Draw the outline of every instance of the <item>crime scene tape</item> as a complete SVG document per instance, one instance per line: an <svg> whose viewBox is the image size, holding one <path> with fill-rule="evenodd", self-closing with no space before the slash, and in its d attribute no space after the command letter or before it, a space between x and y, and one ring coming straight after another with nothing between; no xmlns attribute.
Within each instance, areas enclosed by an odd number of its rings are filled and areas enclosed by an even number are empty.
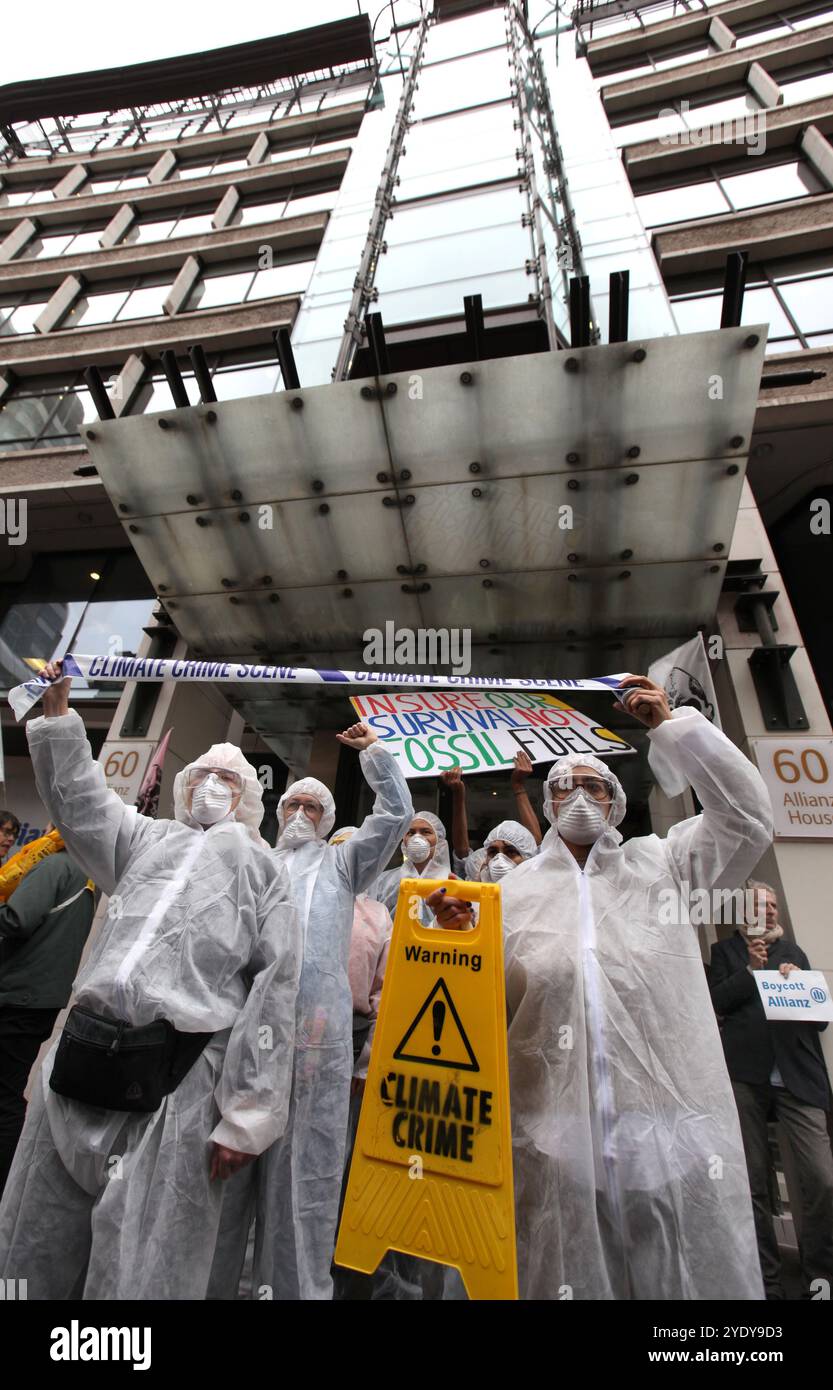
<svg viewBox="0 0 833 1390"><path fill-rule="evenodd" d="M376 685L418 688L447 688L479 690L595 690L616 693L619 682L627 673L580 679L534 678L512 678L442 675L434 673L408 673L401 670L334 670L245 663L224 660L162 659L128 656L92 656L70 653L63 657L63 674L93 681L169 681L178 682L206 681L223 683L355 685L365 687ZM9 691L8 700L18 721L34 706L50 683L39 674Z"/></svg>
<svg viewBox="0 0 833 1390"><path fill-rule="evenodd" d="M474 930L464 932L425 927L411 915L412 904L451 881L406 879L401 882L386 975L335 1252L335 1263L371 1275L389 1249L457 1268L471 1299L518 1299L500 885L453 880L454 895L479 904L479 919Z"/></svg>

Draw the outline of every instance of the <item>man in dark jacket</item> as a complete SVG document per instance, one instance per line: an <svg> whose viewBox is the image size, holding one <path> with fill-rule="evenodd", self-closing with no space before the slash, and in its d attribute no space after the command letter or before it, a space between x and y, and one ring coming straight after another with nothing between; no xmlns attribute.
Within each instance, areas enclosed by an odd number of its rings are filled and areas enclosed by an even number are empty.
<svg viewBox="0 0 833 1390"><path fill-rule="evenodd" d="M786 977L792 971L812 968L804 952L793 942L788 942L778 921L777 893L766 884L751 884L765 908L765 919L744 927L712 948L709 976L713 1003L719 1019L728 1070L737 1102L746 1156L766 1298L784 1299L778 1247L773 1224L769 1184L768 1120L776 1119L784 1129L795 1157L802 1196L800 1255L807 1296L819 1293L819 1285L811 1292L812 1281L827 1280L827 1297L833 1282L833 1161L825 1114L830 1105L830 1087L818 1035L828 1024L770 1021L766 1017L754 977L755 970L778 970Z"/></svg>
<svg viewBox="0 0 833 1390"><path fill-rule="evenodd" d="M1 1196L24 1122L26 1107L24 1093L30 1071L43 1042L49 1038L60 1010L66 1006L95 910L95 890L84 873L63 850L41 861L25 877L0 910L0 1192Z"/></svg>

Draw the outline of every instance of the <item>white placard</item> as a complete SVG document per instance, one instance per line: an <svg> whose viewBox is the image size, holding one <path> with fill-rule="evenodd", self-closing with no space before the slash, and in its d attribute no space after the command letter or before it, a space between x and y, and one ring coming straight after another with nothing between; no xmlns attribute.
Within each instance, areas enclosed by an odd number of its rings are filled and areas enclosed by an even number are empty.
<svg viewBox="0 0 833 1390"><path fill-rule="evenodd" d="M511 770L516 753L525 751L533 762L551 762L569 752L586 752L596 756L631 753L635 751L626 741L547 692L458 691L436 692L415 690L407 693L388 692L349 697L357 714L377 732L384 747L397 758L406 778L434 776L459 764L465 774L493 770Z"/></svg>
<svg viewBox="0 0 833 1390"><path fill-rule="evenodd" d="M793 970L785 977L778 971L770 970L753 972L767 1018L773 1021L806 1022L833 1021L833 1000L823 972L815 970L798 970Z"/></svg>
<svg viewBox="0 0 833 1390"><path fill-rule="evenodd" d="M833 737L785 736L751 739L758 766L770 793L774 815L774 830L776 838L833 838Z"/></svg>

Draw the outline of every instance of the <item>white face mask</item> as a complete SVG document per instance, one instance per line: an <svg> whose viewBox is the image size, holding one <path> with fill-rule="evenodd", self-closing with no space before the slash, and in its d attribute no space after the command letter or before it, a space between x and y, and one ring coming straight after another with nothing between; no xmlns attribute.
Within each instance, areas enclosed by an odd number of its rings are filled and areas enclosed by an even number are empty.
<svg viewBox="0 0 833 1390"><path fill-rule="evenodd" d="M303 810L299 809L286 823L280 838L285 842L294 843L302 843L317 838L317 828Z"/></svg>
<svg viewBox="0 0 833 1390"><path fill-rule="evenodd" d="M564 801L556 804L556 827L562 839L578 845L594 844L601 836L608 825L607 810L602 808L580 788L576 788Z"/></svg>
<svg viewBox="0 0 833 1390"><path fill-rule="evenodd" d="M192 794L191 815L200 825L211 826L224 819L229 813L234 794L230 787L213 774L211 774L196 786Z"/></svg>
<svg viewBox="0 0 833 1390"><path fill-rule="evenodd" d="M490 882L497 882L501 879L511 870L519 866L505 854L500 853L485 862L481 871L481 881Z"/></svg>
<svg viewBox="0 0 833 1390"><path fill-rule="evenodd" d="M413 865L421 865L429 859L432 851L432 847L426 838L419 834L415 834L406 842L405 851L407 857Z"/></svg>

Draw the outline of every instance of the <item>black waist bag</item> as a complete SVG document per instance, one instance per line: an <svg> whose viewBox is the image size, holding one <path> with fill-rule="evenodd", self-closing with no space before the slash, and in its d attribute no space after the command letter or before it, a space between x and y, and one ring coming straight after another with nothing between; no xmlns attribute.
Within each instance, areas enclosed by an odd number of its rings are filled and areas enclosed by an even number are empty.
<svg viewBox="0 0 833 1390"><path fill-rule="evenodd" d="M89 1010L74 1006L68 1015L57 1049L49 1085L57 1094L97 1107L122 1111L153 1112L182 1081L213 1035L209 1033L180 1033L165 1019L137 1027L107 1019Z"/></svg>
<svg viewBox="0 0 833 1390"><path fill-rule="evenodd" d="M357 1062L362 1052L371 1027L371 1019L367 1016L354 1011L352 1021L353 1054L354 1064Z"/></svg>

